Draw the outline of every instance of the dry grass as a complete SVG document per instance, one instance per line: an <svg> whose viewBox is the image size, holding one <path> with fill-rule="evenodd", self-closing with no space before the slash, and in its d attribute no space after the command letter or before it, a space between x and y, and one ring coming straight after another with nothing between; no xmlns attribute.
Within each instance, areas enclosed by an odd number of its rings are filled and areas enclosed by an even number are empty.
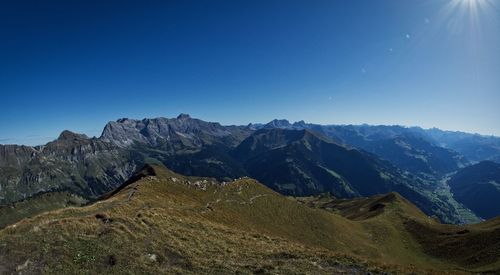
<svg viewBox="0 0 500 275"><path fill-rule="evenodd" d="M307 274L358 273L390 271L398 273L421 272L427 273L458 272L458 266L428 256L408 231L400 229L401 224L387 226L387 219L399 214L397 203L391 205L394 209L363 220L351 220L331 212L313 208L278 194L251 179L241 179L223 186L210 179L184 177L155 166L153 176L142 175L142 179L132 182L115 194L106 199L85 207L66 208L23 220L0 231L0 273L23 272L28 274L35 273L84 274L108 273L131 274L186 273L201 274L254 273Z"/></svg>

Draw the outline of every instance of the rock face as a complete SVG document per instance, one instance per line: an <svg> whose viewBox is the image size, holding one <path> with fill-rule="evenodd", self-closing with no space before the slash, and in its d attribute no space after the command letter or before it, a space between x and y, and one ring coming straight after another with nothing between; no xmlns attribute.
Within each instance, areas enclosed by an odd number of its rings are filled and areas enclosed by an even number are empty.
<svg viewBox="0 0 500 275"><path fill-rule="evenodd" d="M218 123L204 121L192 118L186 114L182 114L173 119L163 118L136 120L126 118L111 122L106 125L102 134L101 139L123 147L139 144L157 147L161 147L169 151L174 152L181 149L199 149L204 146L218 144L218 143L230 146L235 146L244 138L249 135L251 131L247 127L233 126L223 126Z"/></svg>
<svg viewBox="0 0 500 275"><path fill-rule="evenodd" d="M0 147L0 204L5 204L20 200L40 193L54 191L69 191L90 198L97 196L116 187L129 177L136 168L138 164L131 153L116 146L98 139L90 139L85 136L64 131L58 139L43 146L38 147L18 146L12 145Z"/></svg>
<svg viewBox="0 0 500 275"><path fill-rule="evenodd" d="M2 167L6 166L19 167L33 156L39 151L34 148L29 146L7 145L0 145L0 166Z"/></svg>

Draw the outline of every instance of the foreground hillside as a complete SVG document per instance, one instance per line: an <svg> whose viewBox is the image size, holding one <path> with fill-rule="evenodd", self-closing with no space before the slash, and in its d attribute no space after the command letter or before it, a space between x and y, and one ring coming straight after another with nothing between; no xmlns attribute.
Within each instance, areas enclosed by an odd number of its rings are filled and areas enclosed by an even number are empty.
<svg viewBox="0 0 500 275"><path fill-rule="evenodd" d="M361 199L340 201L340 205L350 204L352 210L344 213L330 203L339 205L339 201L331 198L308 198L297 200L280 195L252 179L244 178L228 183L220 183L208 178L184 177L158 166L148 166L117 190L104 196L99 202L83 207L72 207L45 213L9 226L0 231L0 273L22 272L26 274L41 273L124 273L237 273L358 273L390 271L399 272L436 272L499 271L499 222L495 221L464 227L444 226L428 218L415 207L397 194ZM461 255L447 255L442 249L452 248L457 239L463 245L457 252ZM486 241L479 250L473 245L478 235ZM355 215L348 215L354 211L360 211Z"/></svg>

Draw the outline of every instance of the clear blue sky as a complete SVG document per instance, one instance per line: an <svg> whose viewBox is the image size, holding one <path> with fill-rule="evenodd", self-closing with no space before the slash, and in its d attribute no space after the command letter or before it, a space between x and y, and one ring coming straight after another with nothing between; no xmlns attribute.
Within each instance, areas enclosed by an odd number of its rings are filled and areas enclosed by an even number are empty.
<svg viewBox="0 0 500 275"><path fill-rule="evenodd" d="M250 122L266 122L274 118L282 118L327 124L390 124L413 125L500 135L500 2L492 0L408 0L242 1L82 1L19 1L0 2L0 143L40 144L56 137L64 129L98 136L106 122L123 117L136 118L164 116L172 117L183 111L196 117L225 124L246 124Z"/></svg>

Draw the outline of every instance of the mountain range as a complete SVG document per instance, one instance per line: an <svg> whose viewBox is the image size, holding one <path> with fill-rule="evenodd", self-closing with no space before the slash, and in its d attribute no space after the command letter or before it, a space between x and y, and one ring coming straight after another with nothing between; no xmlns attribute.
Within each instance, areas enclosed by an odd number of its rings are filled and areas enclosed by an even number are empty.
<svg viewBox="0 0 500 275"><path fill-rule="evenodd" d="M456 184L456 178L470 166L486 160L494 162L500 160L500 138L434 129L426 130L417 127L352 125L320 125L301 122L291 123L285 120L274 120L266 124L251 124L244 126L226 126L193 118L186 114L182 114L175 118L160 118L137 120L124 118L109 123L105 126L101 136L92 138L65 130L58 139L41 146L0 145L0 204L5 207L46 194L65 192L86 201L92 201L115 189L132 176L137 169L147 163L164 165L178 173L191 176L211 177L223 182L246 176L253 177L272 189L282 194L292 196L306 196L327 193L338 198L362 197L395 191L403 195L428 215L434 215L446 223L473 223L485 218L500 215L496 207L486 215L469 200L481 200L480 196L464 199L462 193L469 194L468 189L479 185L474 177ZM487 182L499 183L498 174L491 173L492 177ZM498 193L492 193L492 199L499 200ZM494 169L489 166L482 169Z"/></svg>

